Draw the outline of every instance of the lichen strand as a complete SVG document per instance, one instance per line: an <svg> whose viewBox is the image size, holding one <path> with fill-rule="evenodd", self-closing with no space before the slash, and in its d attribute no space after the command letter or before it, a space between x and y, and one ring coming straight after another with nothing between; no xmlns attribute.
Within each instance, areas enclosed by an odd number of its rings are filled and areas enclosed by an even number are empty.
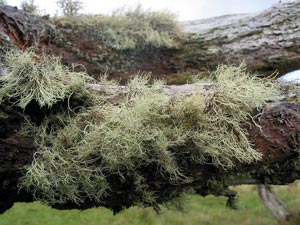
<svg viewBox="0 0 300 225"><path fill-rule="evenodd" d="M25 109L28 104L33 101L36 101L41 108L45 106L49 107L57 102L67 98L72 95L73 92L78 92L79 89L83 90L85 87L85 80L87 79L92 80L87 75L78 73L75 74L61 65L59 58L45 55L39 56L30 50L23 52L15 50L15 51L6 52L3 59L6 72L3 76L0 76L0 103L7 101L12 104Z"/></svg>
<svg viewBox="0 0 300 225"><path fill-rule="evenodd" d="M161 184L167 187L179 184L187 184L201 178L197 175L192 175L190 166L208 166L217 170L227 171L240 163L249 164L256 162L261 158L260 154L254 150L245 135L245 131L240 127L240 123L250 118L251 111L255 108L263 107L266 101L276 98L279 94L273 82L259 79L247 73L244 67L221 66L215 73L216 83L212 90L205 94L195 90L191 96L171 98L169 93L163 91L161 82L154 82L152 86L147 85L149 77L136 76L128 84L128 91L125 95L123 103L117 105L108 102L99 94L100 101L96 104L84 109L72 118L60 120L56 123L44 121L39 127L33 126L30 132L35 132L37 150L33 162L27 169L27 173L21 180L20 187L25 189L34 194L36 198L51 205L64 204L79 204L89 202L95 202L112 208L116 211L132 205L147 206L156 206L156 202L160 203L178 196L184 189L178 187L178 193L173 193L166 192L164 197L154 191ZM112 201L117 198L127 198L113 207ZM118 195L123 187L128 189L126 197ZM211 193L215 192L203 181L203 185ZM156 180L155 184L149 187L150 182L147 178ZM215 191L218 196L227 185L220 190Z"/></svg>

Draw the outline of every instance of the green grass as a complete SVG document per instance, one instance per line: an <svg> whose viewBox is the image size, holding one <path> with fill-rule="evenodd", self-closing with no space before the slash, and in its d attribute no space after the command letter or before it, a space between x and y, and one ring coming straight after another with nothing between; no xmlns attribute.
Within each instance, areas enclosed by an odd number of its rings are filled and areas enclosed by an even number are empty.
<svg viewBox="0 0 300 225"><path fill-rule="evenodd" d="M104 208L96 208L83 211L74 210L62 211L56 210L37 203L19 203L7 212L0 216L0 225L107 225L124 225L128 224L133 225L193 225L197 224L206 225L224 225L228 224L233 225L237 224L242 225L277 225L277 223L258 197L256 191L256 187L246 186L238 187L240 194L240 198L239 205L243 210L235 211L225 207L226 198L218 198L211 196L204 198L196 196L192 196L187 200L185 208L187 212L183 213L167 210L162 215L158 215L151 209L132 208L124 211L114 217L111 211ZM289 186L275 188L278 194L292 209L299 210L300 200L299 196L300 192L300 185L293 184Z"/></svg>

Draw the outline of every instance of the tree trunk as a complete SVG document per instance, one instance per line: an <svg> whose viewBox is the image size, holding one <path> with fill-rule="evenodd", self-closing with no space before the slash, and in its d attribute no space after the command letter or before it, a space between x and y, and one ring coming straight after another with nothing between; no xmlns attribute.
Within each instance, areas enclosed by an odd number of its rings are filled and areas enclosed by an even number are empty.
<svg viewBox="0 0 300 225"><path fill-rule="evenodd" d="M277 4L261 13L223 16L214 18L193 21L183 22L183 27L188 37L180 42L178 48L129 49L125 50L109 49L99 50L98 46L102 46L101 40L90 40L88 34L83 34L76 30L70 30L70 28L60 24L56 26L51 25L39 18L21 11L16 8L5 6L0 6L0 44L5 46L23 49L32 46L38 47L39 51L44 51L62 57L62 61L67 65L79 64L84 65L88 73L97 77L101 73L108 73L111 77L120 78L125 80L131 75L140 71L151 72L155 76L165 77L174 83L184 83L190 73L200 73L204 76L214 69L221 63L238 64L243 61L247 64L247 68L251 71L256 71L263 76L268 76L278 71L278 75L300 68L299 52L300 46L300 29L299 25L300 1L295 1ZM110 52L107 56L103 52Z"/></svg>

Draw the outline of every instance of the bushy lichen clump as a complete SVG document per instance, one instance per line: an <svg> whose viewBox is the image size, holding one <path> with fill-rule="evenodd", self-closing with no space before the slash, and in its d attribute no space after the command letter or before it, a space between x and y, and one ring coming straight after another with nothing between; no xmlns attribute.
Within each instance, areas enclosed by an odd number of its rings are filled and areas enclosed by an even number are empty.
<svg viewBox="0 0 300 225"><path fill-rule="evenodd" d="M35 194L37 198L50 204L71 202L80 203L87 200L100 202L110 193L112 183L111 178L121 180L130 179L133 192L141 196L134 201L139 205L150 205L155 204L155 194L151 192L146 180L146 173L160 174L160 179L167 183L175 184L191 182L193 178L189 172L189 163L193 162L200 165L209 164L220 170L230 169L239 163L252 163L260 159L260 154L255 151L247 140L245 131L240 126L241 122L251 119L250 114L252 110L263 106L267 100L276 98L278 92L271 81L259 79L247 73L244 67L221 66L215 73L216 83L209 92L204 93L195 89L192 95L171 98L168 92L164 91L161 82L155 82L152 86L147 85L149 79L145 77L135 77L128 84L128 91L123 97L124 101L116 105L109 102L100 94L98 104L92 104L73 117L57 120L56 124L52 121L46 121L41 125L32 129L35 134L37 151L34 156L33 164L27 168L27 172L21 182L21 187ZM153 171L148 171L146 167L150 167Z"/></svg>
<svg viewBox="0 0 300 225"><path fill-rule="evenodd" d="M193 95L189 97L175 100L174 106L170 112L171 116L175 114L175 118L182 130L186 130L191 131L189 135L194 145L190 150L192 160L198 163L211 163L217 167L225 169L231 168L235 166L237 162L250 163L260 159L260 154L256 152L248 141L244 130L240 126L241 122L251 118L252 109L261 108L267 99L274 99L279 94L271 82L259 79L246 72L245 66L241 65L240 67L220 66L215 73L216 83L215 87L206 95L200 92L195 91Z"/></svg>
<svg viewBox="0 0 300 225"><path fill-rule="evenodd" d="M85 80L90 78L83 74L77 73L76 74L66 69L60 62L60 58L45 55L39 56L32 51L20 52L22 51L11 51L6 53L3 59L6 70L5 74L0 77L0 104L4 101L8 101L14 105L20 106L21 108L25 109L28 104L34 100L40 105L40 107L46 106L50 107L55 103L68 97L76 90L85 88Z"/></svg>
<svg viewBox="0 0 300 225"><path fill-rule="evenodd" d="M110 48L122 50L123 49L142 49L149 46L156 47L173 47L177 45L178 39L182 37L183 33L178 23L176 22L174 13L145 10L139 5L135 9L119 10L114 11L111 15L90 15L66 16L55 19L54 22L58 27L71 28L73 32L72 35L76 37L76 31L78 31L80 35L87 34L90 41L97 42L101 41L98 48Z"/></svg>
<svg viewBox="0 0 300 225"><path fill-rule="evenodd" d="M99 203L109 195L115 184L127 183L132 191L131 201L138 205L155 205L156 197L146 179L152 174L163 183L172 184L188 183L195 179L190 172L189 166L193 164L202 165L208 164L219 170L228 170L240 163L252 163L260 159L260 154L254 150L246 138L246 134L240 124L250 119L252 110L263 106L267 100L276 98L278 91L272 82L256 78L245 71L245 67L220 66L215 73L215 85L206 93L195 88L191 95L172 97L163 87L162 82L157 81L149 87L149 76L135 76L128 84L127 91L121 95L122 102L112 103L106 93L99 93L96 97L94 92L85 89L85 78L82 74L72 73L61 66L58 59L46 56L38 57L31 51L23 53L17 52L7 53L6 58L7 73L1 77L0 95L1 103L16 105L24 109L34 100L40 107L52 105L69 98L71 93L78 98L83 98L82 102L90 97L95 101L89 101L82 107L71 113L66 110L60 113L56 112L39 123L30 120L30 115L26 115L29 123L23 124L24 132L28 132L35 137L36 152L32 164L27 168L27 172L20 182L20 187L32 192L36 198L51 204L71 202L79 204L86 201L94 201ZM72 105L67 105L68 110L72 111Z"/></svg>

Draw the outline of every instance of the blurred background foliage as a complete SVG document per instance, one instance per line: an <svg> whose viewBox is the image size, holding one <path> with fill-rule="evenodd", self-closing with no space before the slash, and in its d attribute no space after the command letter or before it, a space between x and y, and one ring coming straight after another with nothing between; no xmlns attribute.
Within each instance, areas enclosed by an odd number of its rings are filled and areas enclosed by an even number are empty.
<svg viewBox="0 0 300 225"><path fill-rule="evenodd" d="M204 198L199 196L189 196L185 203L184 213L172 210L165 209L162 215L157 215L152 208L131 208L120 213L114 216L112 212L104 208L95 208L83 211L76 210L62 211L56 210L38 203L19 203L2 215L0 217L0 225L107 225L128 225L194 225L198 224L205 225L232 225L236 224L243 225L276 225L277 223L270 213L259 198L255 186L246 186L232 187L240 193L239 204L240 210L233 210L225 207L226 198L209 196ZM300 182L295 183L287 186L278 186L274 187L275 193L292 209L299 210L300 200Z"/></svg>

